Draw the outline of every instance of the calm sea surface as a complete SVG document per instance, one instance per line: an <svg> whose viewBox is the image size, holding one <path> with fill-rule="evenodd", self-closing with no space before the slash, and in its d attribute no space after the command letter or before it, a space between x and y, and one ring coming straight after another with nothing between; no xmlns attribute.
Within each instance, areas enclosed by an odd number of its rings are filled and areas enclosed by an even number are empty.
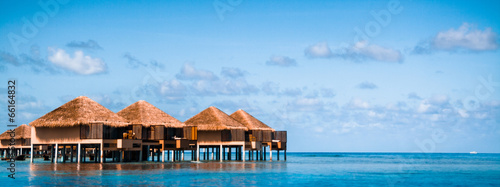
<svg viewBox="0 0 500 187"><path fill-rule="evenodd" d="M500 186L500 154L423 154L401 153L288 153L287 161L272 161L218 162L214 161L197 163L190 162L172 163L168 162L162 163L153 162L135 163L76 164L72 163L40 163L31 164L27 161L16 162L16 179L13 180L7 177L7 162L3 161L0 162L1 169L0 186L49 186L58 185L62 186L77 185L136 186L158 186L162 185L175 186L410 186Z"/></svg>

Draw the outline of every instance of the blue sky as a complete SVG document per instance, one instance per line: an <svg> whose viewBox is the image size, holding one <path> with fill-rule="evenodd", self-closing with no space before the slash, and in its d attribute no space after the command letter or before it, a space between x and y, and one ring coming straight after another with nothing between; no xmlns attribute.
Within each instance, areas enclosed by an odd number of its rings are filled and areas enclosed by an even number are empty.
<svg viewBox="0 0 500 187"><path fill-rule="evenodd" d="M40 1L4 1L0 3L0 72L5 84L0 86L2 98L7 98L7 80L17 79L17 123L28 123L79 95L86 95L115 112L139 100L146 100L183 122L209 106L215 106L229 114L241 108L278 130L288 130L289 151L372 152L500 152L500 76L499 50L500 14L498 1L481 1L472 3L467 1L337 1L227 1L223 0L176 2L95 1L89 2L44 0ZM7 122L7 115L0 115L0 121ZM0 131L8 130L6 125L1 125ZM6 99L1 99L0 104L7 105Z"/></svg>

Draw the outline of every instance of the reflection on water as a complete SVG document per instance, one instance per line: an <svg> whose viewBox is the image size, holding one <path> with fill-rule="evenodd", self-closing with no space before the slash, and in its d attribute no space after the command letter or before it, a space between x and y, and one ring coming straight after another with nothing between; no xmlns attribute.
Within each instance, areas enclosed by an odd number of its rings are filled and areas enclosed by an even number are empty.
<svg viewBox="0 0 500 187"><path fill-rule="evenodd" d="M30 170L35 174L39 171L71 171L72 173L76 171L89 171L112 170L148 170L171 169L175 170L182 169L216 171L245 171L260 170L271 169L273 170L282 168L286 168L286 162L251 162L245 162L189 162L167 163L141 162L143 163L83 163L85 164L69 163L59 163L55 164L49 163L38 163L30 164Z"/></svg>
<svg viewBox="0 0 500 187"><path fill-rule="evenodd" d="M169 163L171 162L163 163L148 162L136 163L85 163L81 164L73 163L59 163L55 164L49 163L39 163L29 164L31 176L41 176L49 174L70 176L73 175L77 176L96 175L100 175L103 170L115 171L119 173L121 171L127 172L128 171L140 171L163 170L191 170L214 171L237 172L239 171L244 172L262 170L275 170L286 169L286 162L250 161L244 162L183 162Z"/></svg>

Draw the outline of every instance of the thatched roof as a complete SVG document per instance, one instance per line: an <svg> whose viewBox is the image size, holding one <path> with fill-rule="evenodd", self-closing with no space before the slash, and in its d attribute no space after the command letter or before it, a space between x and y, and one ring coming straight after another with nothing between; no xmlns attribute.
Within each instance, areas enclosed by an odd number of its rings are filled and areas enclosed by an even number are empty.
<svg viewBox="0 0 500 187"><path fill-rule="evenodd" d="M230 115L230 117L234 118L235 120L239 122L245 126L250 130L270 130L275 131L274 129L268 126L262 122L246 112L246 111L239 109L239 110Z"/></svg>
<svg viewBox="0 0 500 187"><path fill-rule="evenodd" d="M25 124L22 124L22 125L15 128L15 139L27 139L31 138L31 127ZM0 135L0 139L3 140L11 139L11 137L9 131L9 130L1 134Z"/></svg>
<svg viewBox="0 0 500 187"><path fill-rule="evenodd" d="M36 127L69 127L78 125L83 124L102 123L106 125L117 127L123 127L128 125L127 121L116 114L98 103L87 97L83 96L80 96L66 103L52 111L37 119L30 123L31 126Z"/></svg>
<svg viewBox="0 0 500 187"><path fill-rule="evenodd" d="M127 120L131 124L140 124L146 127L153 125L163 125L166 127L181 128L185 125L175 118L169 115L146 101L141 100L134 103L120 111L117 114Z"/></svg>
<svg viewBox="0 0 500 187"><path fill-rule="evenodd" d="M184 122L187 126L197 126L198 130L205 131L216 131L221 130L240 129L247 130L247 128L243 125L225 113L215 107L211 106Z"/></svg>

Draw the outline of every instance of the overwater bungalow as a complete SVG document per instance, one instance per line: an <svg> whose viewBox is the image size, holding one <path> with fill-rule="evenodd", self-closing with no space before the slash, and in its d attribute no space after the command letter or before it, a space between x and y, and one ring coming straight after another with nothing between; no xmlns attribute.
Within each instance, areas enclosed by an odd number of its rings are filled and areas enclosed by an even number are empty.
<svg viewBox="0 0 500 187"><path fill-rule="evenodd" d="M246 143L245 150L247 150L249 154L249 159L254 160L266 160L266 147L269 147L269 157L272 161L272 150L278 151L278 156L280 150L284 150L286 156L286 131L276 131L256 118L246 112L246 111L240 109L229 116L233 118L248 128L248 131L245 132L245 141Z"/></svg>
<svg viewBox="0 0 500 187"><path fill-rule="evenodd" d="M196 126L198 131L198 141L196 155L196 160L200 161L200 151L203 151L202 160L209 160L244 160L245 156L245 131L249 129L222 111L215 107L211 106L184 122L188 126ZM233 156L233 148L236 154Z"/></svg>
<svg viewBox="0 0 500 187"><path fill-rule="evenodd" d="M142 150L141 161L147 161L150 155L153 162L157 156L157 161L165 161L165 151L167 151L167 157L172 161L184 159L184 150L194 150L196 147L196 127L187 127L181 122L148 102L141 100L130 105L117 113L117 114L125 119L130 123L128 131L132 132L136 139L142 139Z"/></svg>
<svg viewBox="0 0 500 187"><path fill-rule="evenodd" d="M25 124L21 124L23 125L16 127L13 131L9 130L6 131L0 135L0 155L4 158L10 158L10 156L15 156L13 157L21 156L20 159L24 159L24 155L29 154L31 147L31 127ZM15 149L11 149L12 146Z"/></svg>
<svg viewBox="0 0 500 187"><path fill-rule="evenodd" d="M277 150L279 159L279 151L284 149L286 161L286 131L276 131L241 109L230 116L215 107L209 107L183 123L154 106L145 101L139 101L115 113L87 97L81 96L66 103L52 111L35 120L28 125L23 125L17 128L15 139L19 154L30 154L31 162L37 157L43 157L45 161L58 162L88 162L143 161L151 159L151 161L165 161L165 151L169 160L176 161L184 160L184 150L191 150L191 160L245 160L245 151L247 150L253 155L254 151L260 156L249 156L247 159L266 160L266 148L268 146L271 160L273 150ZM6 150L11 135L7 132L0 136L2 140L0 149Z"/></svg>
<svg viewBox="0 0 500 187"><path fill-rule="evenodd" d="M141 140L129 138L124 139L124 137L133 137L133 135L126 132L126 129L129 125L125 119L96 102L85 96L79 96L30 123L32 128L31 132L32 150L37 146L46 146L50 155L45 155L46 159L55 162L74 162L73 158L76 157L76 162L87 162L87 156L89 161L98 162L105 162L107 157L113 160L134 160L138 161L142 145ZM31 151L31 161L33 163L33 151Z"/></svg>

